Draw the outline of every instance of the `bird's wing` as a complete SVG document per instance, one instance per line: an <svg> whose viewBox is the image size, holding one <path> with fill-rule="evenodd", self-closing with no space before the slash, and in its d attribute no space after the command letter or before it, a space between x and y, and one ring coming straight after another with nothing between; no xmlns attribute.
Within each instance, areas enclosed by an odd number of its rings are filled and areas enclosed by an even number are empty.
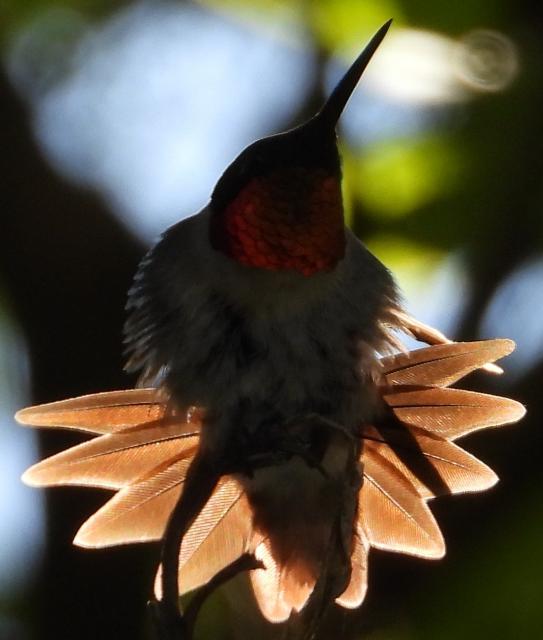
<svg viewBox="0 0 543 640"><path fill-rule="evenodd" d="M307 602L315 585L314 581L305 583L296 578L296 574L289 570L289 567L277 561L273 554L269 541L265 540L258 545L255 552L256 558L262 562L265 569L252 571L250 575L254 593L262 614L271 622L284 622L289 618L292 612L299 612Z"/></svg>
<svg viewBox="0 0 543 640"><path fill-rule="evenodd" d="M344 607L358 606L364 598L367 582L367 557L370 546L426 557L439 557L445 551L441 534L425 502L434 496L485 489L497 481L493 471L451 441L474 430L515 422L522 417L525 408L513 400L471 392L445 388L470 372L510 353L514 345L506 339L471 343L448 343L383 358L381 392L388 409L377 424L363 426L361 436L365 441L362 456L365 479L360 492L358 513L353 542L351 582L336 601ZM119 490L114 497L82 525L75 543L95 547L161 538L165 525L182 489L185 474L198 445L200 426L197 411L191 420L173 414L164 398L152 388L92 395L25 409L17 414L17 420L26 425L78 429L99 435L95 438L32 466L23 479L36 486L67 484L99 486ZM293 611L299 610L310 596L312 586L289 581L288 571L275 560L264 536L254 537L251 507L238 482L226 476L191 527L182 545L180 583L182 592L199 586L243 553L254 550L267 567L250 573L262 612L271 620L283 620Z"/></svg>
<svg viewBox="0 0 543 640"><path fill-rule="evenodd" d="M74 429L103 435L59 453L38 463L27 470L23 476L25 483L35 486L76 485L120 489L146 477L165 465L194 455L198 443L201 424L197 417L190 421L169 411L167 402L156 389L138 389L132 390L102 393L31 407L18 412L15 417L22 425Z"/></svg>
<svg viewBox="0 0 543 640"><path fill-rule="evenodd" d="M20 410L16 415L16 419L19 423L27 426L61 428L70 429L97 434L109 434L136 426L141 426L160 419L166 414L167 406L161 393L156 388L138 389L108 392L93 394L31 407Z"/></svg>
<svg viewBox="0 0 543 640"><path fill-rule="evenodd" d="M377 548L430 558L442 556L445 550L441 534L426 504L426 500L440 495L485 490L497 482L497 477L491 469L451 441L475 430L516 422L525 414L522 404L506 398L454 389L443 388L482 366L506 355L512 351L514 344L507 340L491 340L482 342L442 344L381 359L384 383L382 396L389 408L375 426L365 424L362 436L365 441L361 458L365 479L360 493L359 526L365 533L371 545Z"/></svg>
<svg viewBox="0 0 543 640"><path fill-rule="evenodd" d="M382 358L381 363L387 384L401 384L417 386L448 387L476 369L483 368L488 364L511 353L514 349L515 345L513 341L505 339L498 339L475 342L457 342L440 344Z"/></svg>
<svg viewBox="0 0 543 640"><path fill-rule="evenodd" d="M388 311L388 316L393 318L391 325L419 341L433 346L438 345L450 344L454 342L437 329L431 326L426 324L415 318L400 307L391 305ZM491 361L482 365L482 369L486 370L487 372L499 375L503 373L503 369ZM406 351L400 340L399 342L400 350Z"/></svg>
<svg viewBox="0 0 543 640"><path fill-rule="evenodd" d="M127 371L140 373L140 383L151 384L161 376L177 349L179 337L184 335L193 310L191 303L197 283L205 280L198 272L201 262L197 244L199 224L205 224L204 210L196 215L180 221L165 231L158 242L152 247L140 263L132 285L128 293L127 318L124 329L127 363L125 367Z"/></svg>
<svg viewBox="0 0 543 640"><path fill-rule="evenodd" d="M353 548L351 557L352 571L349 584L344 592L336 599L336 603L343 607L351 609L359 607L362 603L365 597L367 591L368 567L368 555L370 544L363 528L357 523L355 527L354 535Z"/></svg>

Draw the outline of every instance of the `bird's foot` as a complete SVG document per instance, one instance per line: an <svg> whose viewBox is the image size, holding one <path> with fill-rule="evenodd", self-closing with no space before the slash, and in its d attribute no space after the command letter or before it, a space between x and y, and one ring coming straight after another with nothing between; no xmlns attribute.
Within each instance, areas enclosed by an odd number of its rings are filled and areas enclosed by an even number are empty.
<svg viewBox="0 0 543 640"><path fill-rule="evenodd" d="M294 457L299 457L310 467L319 470L324 476L328 475L322 464L323 457L332 438L337 435L351 441L355 441L355 435L342 425L318 414L306 414L276 425L267 427L264 432L244 441L240 446L234 448L226 473L240 473L251 477L256 470L268 467L279 466L287 462Z"/></svg>

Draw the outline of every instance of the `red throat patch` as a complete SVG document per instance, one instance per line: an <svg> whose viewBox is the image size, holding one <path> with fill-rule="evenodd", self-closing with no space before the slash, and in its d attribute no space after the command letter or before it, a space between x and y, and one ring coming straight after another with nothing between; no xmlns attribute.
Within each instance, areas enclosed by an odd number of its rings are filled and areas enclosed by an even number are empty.
<svg viewBox="0 0 543 640"><path fill-rule="evenodd" d="M306 276L323 271L330 271L345 254L345 238L340 180L320 169L287 168L264 176L253 178L223 211L215 215L211 222L210 239L213 247L244 265L275 271L284 270L294 270Z"/></svg>

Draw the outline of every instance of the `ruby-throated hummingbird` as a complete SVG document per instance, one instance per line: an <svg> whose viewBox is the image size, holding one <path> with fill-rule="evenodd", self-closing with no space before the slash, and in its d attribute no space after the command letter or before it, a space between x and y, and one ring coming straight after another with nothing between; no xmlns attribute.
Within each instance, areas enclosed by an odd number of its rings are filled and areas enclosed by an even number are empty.
<svg viewBox="0 0 543 640"><path fill-rule="evenodd" d="M94 395L21 411L17 418L25 424L81 428L103 435L38 464L24 478L34 484L82 484L108 486L119 493L81 527L75 543L92 547L163 538L162 572L157 584L162 617L171 621L177 616L178 576L182 593L206 583L245 553L253 554L261 564L250 573L262 613L272 621L286 620L293 613L313 608L315 615L333 601L348 608L360 605L366 591L367 552L371 546L427 557L441 557L444 540L425 502L436 495L487 488L496 480L492 471L450 441L476 428L514 421L524 409L514 401L445 388L460 377L510 352L512 342L454 343L404 313L392 275L344 225L341 189L341 169L335 129L339 118L364 69L387 32L390 21L379 30L314 117L292 130L253 142L226 168L203 211L169 228L143 260L129 294L126 339L129 371L138 371L147 389ZM436 346L391 357L398 344L394 331L403 331Z"/></svg>

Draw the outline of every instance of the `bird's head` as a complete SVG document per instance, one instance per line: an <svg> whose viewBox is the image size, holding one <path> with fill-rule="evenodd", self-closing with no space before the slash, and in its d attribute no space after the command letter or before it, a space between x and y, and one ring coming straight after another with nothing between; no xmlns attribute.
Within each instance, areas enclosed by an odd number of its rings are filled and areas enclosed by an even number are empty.
<svg viewBox="0 0 543 640"><path fill-rule="evenodd" d="M389 20L374 36L337 85L319 112L308 121L294 129L255 141L240 153L219 179L211 198L212 216L210 238L212 246L236 261L247 266L276 271L290 269L307 276L323 271L331 271L344 254L345 248L340 160L337 144L336 127L339 117L371 58L391 25Z"/></svg>

